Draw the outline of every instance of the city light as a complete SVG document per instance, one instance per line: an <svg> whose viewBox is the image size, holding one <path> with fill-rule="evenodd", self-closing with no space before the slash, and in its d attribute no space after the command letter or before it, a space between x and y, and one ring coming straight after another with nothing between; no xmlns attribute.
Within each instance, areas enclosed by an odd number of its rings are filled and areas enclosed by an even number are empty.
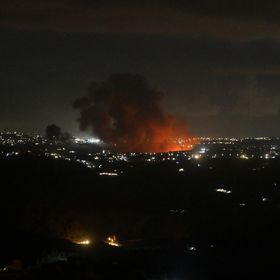
<svg viewBox="0 0 280 280"><path fill-rule="evenodd" d="M220 193L230 194L231 192L232 191L228 190L222 188L218 188L217 190L216 188L216 192L222 192Z"/></svg>
<svg viewBox="0 0 280 280"><path fill-rule="evenodd" d="M120 174L113 172L102 172L98 174L101 176L117 176Z"/></svg>
<svg viewBox="0 0 280 280"><path fill-rule="evenodd" d="M241 159L245 159L248 160L249 158L247 155L243 154L241 155L240 156Z"/></svg>

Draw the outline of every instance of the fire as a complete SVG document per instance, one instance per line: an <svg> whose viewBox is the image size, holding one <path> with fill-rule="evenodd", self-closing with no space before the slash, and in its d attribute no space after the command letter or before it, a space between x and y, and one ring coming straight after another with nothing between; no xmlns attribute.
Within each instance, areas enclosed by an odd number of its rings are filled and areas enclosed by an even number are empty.
<svg viewBox="0 0 280 280"><path fill-rule="evenodd" d="M192 150L198 143L199 145L199 138L192 137L175 139L177 138L166 138L163 136L159 136L159 137L152 139L154 140L147 139L146 141L142 141L140 147L137 142L137 146L132 143L116 143L113 145L116 150L123 152L154 152L152 153L170 152L183 151Z"/></svg>
<svg viewBox="0 0 280 280"><path fill-rule="evenodd" d="M157 152L171 152L178 151L191 150L195 147L194 146L198 144L199 142L198 138L189 138L181 139L182 138L174 140L169 140L165 141L165 145L163 147L159 146L159 149L156 149L156 146L154 151Z"/></svg>
<svg viewBox="0 0 280 280"><path fill-rule="evenodd" d="M112 75L102 82L94 82L89 89L88 94L74 101L73 107L80 111L79 125L82 131L90 130L99 139L117 152L164 152L186 150L190 150L198 142L189 136L188 126L184 119L165 111L161 104L164 93L152 87L146 78L140 75L124 73Z"/></svg>
<svg viewBox="0 0 280 280"><path fill-rule="evenodd" d="M106 241L104 242L111 246L120 247L121 247L121 245L118 241L115 235L107 237Z"/></svg>
<svg viewBox="0 0 280 280"><path fill-rule="evenodd" d="M83 240L75 240L72 242L78 245L82 245L89 246L91 243L91 241L87 239Z"/></svg>

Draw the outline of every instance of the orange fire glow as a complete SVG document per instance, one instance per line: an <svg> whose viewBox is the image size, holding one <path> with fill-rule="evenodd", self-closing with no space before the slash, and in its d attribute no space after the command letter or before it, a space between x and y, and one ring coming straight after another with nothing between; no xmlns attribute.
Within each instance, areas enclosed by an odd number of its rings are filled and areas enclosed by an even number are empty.
<svg viewBox="0 0 280 280"><path fill-rule="evenodd" d="M105 243L106 243L111 246L117 247L121 247L121 245L118 241L115 235L111 236L110 236L106 239Z"/></svg>
<svg viewBox="0 0 280 280"><path fill-rule="evenodd" d="M185 122L181 121L181 122L176 118L170 115L168 115L163 117L165 121L159 122L154 122L150 120L149 122L144 124L143 126L139 125L129 137L119 139L113 145L116 150L123 152L157 152L155 153L176 151L191 150L199 143L199 139L191 136L187 131Z"/></svg>
<svg viewBox="0 0 280 280"><path fill-rule="evenodd" d="M186 122L178 116L172 115L165 111L161 104L164 93L152 87L147 80L143 76L135 74L122 73L120 74L114 74L104 81L100 83L93 83L87 95L78 99L73 103L74 107L80 111L80 116L79 121L81 130L85 131L92 130L93 134L116 151L121 152L162 152L186 150L190 150L197 143L196 139L191 137L188 131Z"/></svg>

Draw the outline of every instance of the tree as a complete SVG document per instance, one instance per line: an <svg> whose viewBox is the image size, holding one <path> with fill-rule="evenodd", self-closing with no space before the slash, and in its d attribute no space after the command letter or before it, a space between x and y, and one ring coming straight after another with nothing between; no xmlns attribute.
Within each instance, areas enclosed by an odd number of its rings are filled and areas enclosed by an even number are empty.
<svg viewBox="0 0 280 280"><path fill-rule="evenodd" d="M46 128L46 137L51 140L52 139L57 139L61 138L62 134L61 128L58 126L54 124L50 125L49 124Z"/></svg>

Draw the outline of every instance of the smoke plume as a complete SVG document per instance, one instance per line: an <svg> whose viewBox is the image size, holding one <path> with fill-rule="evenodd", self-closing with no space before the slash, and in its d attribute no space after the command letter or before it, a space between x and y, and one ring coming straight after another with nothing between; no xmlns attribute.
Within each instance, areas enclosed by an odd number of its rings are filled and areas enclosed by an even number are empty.
<svg viewBox="0 0 280 280"><path fill-rule="evenodd" d="M161 152L186 149L190 148L189 136L186 129L186 124L181 120L170 114L166 114L161 108L160 103L163 97L163 93L151 87L145 78L139 75L125 74L114 74L104 81L100 83L92 83L87 96L79 98L74 102L73 106L80 111L80 117L78 120L82 131L91 130L98 137L117 151L126 152Z"/></svg>

